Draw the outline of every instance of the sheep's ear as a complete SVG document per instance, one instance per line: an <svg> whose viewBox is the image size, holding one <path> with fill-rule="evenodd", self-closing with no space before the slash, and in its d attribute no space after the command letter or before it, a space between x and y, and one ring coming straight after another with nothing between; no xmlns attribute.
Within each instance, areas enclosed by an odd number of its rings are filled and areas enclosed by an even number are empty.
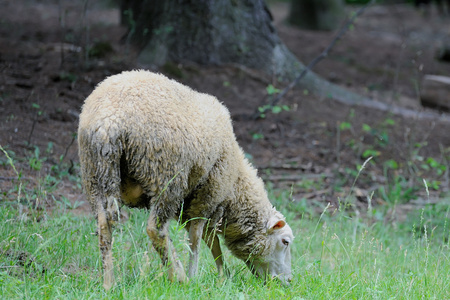
<svg viewBox="0 0 450 300"><path fill-rule="evenodd" d="M278 218L271 218L268 223L268 234L270 234L274 232L276 230L283 228L286 224L287 223L283 220Z"/></svg>

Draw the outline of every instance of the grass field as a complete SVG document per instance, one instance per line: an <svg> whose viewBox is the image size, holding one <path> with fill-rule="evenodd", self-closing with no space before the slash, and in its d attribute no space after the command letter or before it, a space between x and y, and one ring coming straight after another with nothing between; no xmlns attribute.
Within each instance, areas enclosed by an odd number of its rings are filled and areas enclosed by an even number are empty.
<svg viewBox="0 0 450 300"><path fill-rule="evenodd" d="M220 279L216 274L215 265L207 247L203 244L200 261L199 276L186 284L170 283L157 255L151 248L145 230L147 211L129 210L129 220L120 224L115 230L113 246L117 283L111 291L105 292L102 287L100 254L98 249L94 218L87 216L74 216L69 210L59 209L51 212L29 210L26 215L7 205L0 205L0 217L2 224L0 231L0 299L171 299L402 299L449 299L450 281L448 203L431 206L415 211L404 223L394 223L384 220L376 221L368 215L362 218L347 212L330 212L326 210L320 215L296 212L291 201L280 196L275 200L287 217L296 236L293 246L293 280L290 286L283 286L275 281L265 284L252 276L243 263L225 252L225 258L230 275ZM170 230L176 247L185 266L188 258L188 242L185 230L174 221Z"/></svg>
<svg viewBox="0 0 450 300"><path fill-rule="evenodd" d="M321 214L311 209L324 203L292 199L292 191L278 190L268 187L271 200L285 215L296 237L292 245L292 259L293 279L290 286L283 286L276 280L265 283L252 276L243 263L226 251L224 255L229 276L222 278L217 276L214 261L206 246L202 245L198 276L185 285L167 281L167 273L155 251L151 247L145 229L148 211L124 208L129 219L119 223L114 232L113 247L116 283L108 293L103 289L100 255L97 238L95 234L96 224L92 216L72 213L79 203L71 203L63 197L57 201L53 195L55 188L65 180L80 192L80 177L55 166L43 177L38 177L37 186L23 181L22 173L14 165L18 163L31 164L32 160L13 160L1 146L6 158L1 164L15 174L13 188L0 191L0 286L0 299L234 299L450 299L450 225L448 219L450 212L450 198L445 196L438 202L429 203L409 212L405 219L405 211L396 208L394 203L358 210L343 199L340 211L323 206ZM189 250L187 234L182 225L174 221L171 224L171 237L184 265L188 263ZM39 199L41 203L56 202L53 206L38 205ZM40 164L35 170L41 173L42 168Z"/></svg>

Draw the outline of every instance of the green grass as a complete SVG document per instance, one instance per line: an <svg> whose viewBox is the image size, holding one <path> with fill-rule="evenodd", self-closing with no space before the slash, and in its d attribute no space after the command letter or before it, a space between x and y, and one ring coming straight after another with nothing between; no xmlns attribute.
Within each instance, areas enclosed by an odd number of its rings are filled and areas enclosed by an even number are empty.
<svg viewBox="0 0 450 300"><path fill-rule="evenodd" d="M186 284L170 283L156 253L149 246L149 240L145 233L145 226L148 212L140 210L129 210L130 219L118 225L115 231L113 250L117 283L110 292L105 292L102 287L100 254L97 245L97 237L92 234L95 230L95 222L92 217L75 216L65 211L56 211L34 222L34 211L29 211L26 218L9 205L0 205L0 217L2 224L0 231L0 299L99 299L103 298L126 299L233 299L446 299L450 288L449 232L447 203L439 208L435 207L411 214L411 218L403 223L370 222L358 217L350 217L344 213L338 213L332 216L327 211L320 216L308 214L308 217L299 217L289 220L296 236L293 246L293 282L288 288L275 281L265 285L251 275L242 262L232 257L228 251L224 253L231 275L223 280L217 277L214 263L208 249L203 245L200 261L199 276ZM186 231L173 222L171 234L178 252L186 266L188 259L188 245Z"/></svg>
<svg viewBox="0 0 450 300"><path fill-rule="evenodd" d="M114 233L113 247L116 283L110 292L105 292L102 286L101 264L97 238L94 234L96 226L93 216L76 216L71 211L76 205L63 198L50 210L38 204L37 199L46 203L54 199L55 186L65 177L74 185L80 185L78 181L59 169L54 169L55 180L49 180L47 175L37 190L26 184L22 185L22 174L16 170L14 157L1 148L7 157L0 165L12 167L17 177L14 188L0 192L0 282L0 299L212 299L447 299L450 288L450 226L448 219L450 212L450 197L442 198L441 202L427 205L422 208L411 211L408 216L393 204L368 208L364 211L347 207L348 211L332 211L321 202L292 199L293 190L275 190L269 186L269 195L275 205L284 213L296 236L292 246L292 258L293 280L290 286L283 286L275 281L266 284L251 275L243 263L226 251L224 255L230 275L225 278L218 278L213 259L206 246L202 246L198 276L186 284L171 283L167 279L167 273L155 251L151 248L145 229L148 211L126 209L130 218L119 224ZM187 235L183 227L172 221L171 236L177 251L184 265L188 264L189 249ZM353 187L363 168L361 166L353 183ZM322 207L323 214L315 213L317 207Z"/></svg>

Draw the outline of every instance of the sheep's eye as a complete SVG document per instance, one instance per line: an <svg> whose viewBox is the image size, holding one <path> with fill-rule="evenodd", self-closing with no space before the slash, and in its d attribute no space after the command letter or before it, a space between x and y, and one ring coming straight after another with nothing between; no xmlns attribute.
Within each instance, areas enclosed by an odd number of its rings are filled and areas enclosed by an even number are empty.
<svg viewBox="0 0 450 300"><path fill-rule="evenodd" d="M290 242L288 241L290 240L282 239L282 243L287 246L288 246Z"/></svg>

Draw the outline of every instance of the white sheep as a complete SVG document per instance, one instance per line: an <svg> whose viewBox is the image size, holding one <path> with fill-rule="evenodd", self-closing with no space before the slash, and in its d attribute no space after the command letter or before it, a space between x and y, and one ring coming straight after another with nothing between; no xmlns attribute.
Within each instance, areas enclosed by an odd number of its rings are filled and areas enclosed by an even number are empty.
<svg viewBox="0 0 450 300"><path fill-rule="evenodd" d="M218 236L222 235L226 245L236 257L244 260L254 274L263 277L276 277L285 283L291 279L290 244L294 237L283 216L270 203L262 181L246 159L236 140L228 111L215 97L197 92L162 75L144 71L129 71L110 77L100 83L84 103L80 117L78 136L80 163L84 189L97 217L99 242L102 257L104 276L104 287L109 290L114 282L112 255L112 228L119 215L119 207L123 205L150 209L147 232L163 263L168 266L169 280L187 281L183 267L178 258L168 235L169 220L181 217L183 222L187 222L191 250L188 274L190 278L197 273L200 242L201 237L210 248L217 265L219 274L223 274L223 261Z"/></svg>

